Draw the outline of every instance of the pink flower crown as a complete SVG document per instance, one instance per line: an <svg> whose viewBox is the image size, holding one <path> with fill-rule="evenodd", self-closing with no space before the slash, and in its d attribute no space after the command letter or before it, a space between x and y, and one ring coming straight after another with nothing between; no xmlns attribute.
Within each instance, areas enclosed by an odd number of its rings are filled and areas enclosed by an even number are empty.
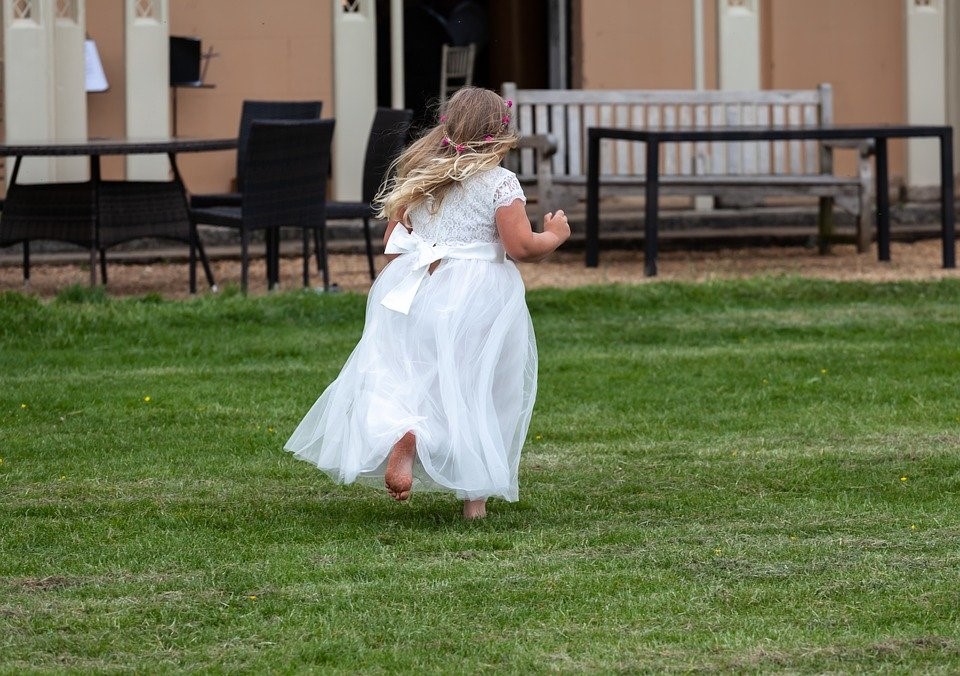
<svg viewBox="0 0 960 676"><path fill-rule="evenodd" d="M445 134L441 141L441 146L444 147L454 146L455 150L459 155L471 145L462 143L454 144L448 136ZM506 129L509 125L511 118L510 114L506 114L501 117L502 129ZM483 137L483 142L488 143L493 142L496 138L492 135L488 134ZM447 115L441 115L439 119L441 124L445 124L447 120ZM505 102L507 108L512 108L513 104L512 100L507 99Z"/></svg>

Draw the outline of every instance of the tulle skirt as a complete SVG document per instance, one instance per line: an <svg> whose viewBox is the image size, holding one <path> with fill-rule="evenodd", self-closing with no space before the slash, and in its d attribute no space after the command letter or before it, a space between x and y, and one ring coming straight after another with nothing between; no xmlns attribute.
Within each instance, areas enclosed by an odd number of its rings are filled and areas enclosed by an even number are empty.
<svg viewBox="0 0 960 676"><path fill-rule="evenodd" d="M285 449L313 464L340 483L371 482L381 487L390 449L408 430L415 434L417 454L414 466L414 490L449 490L463 500L498 496L514 502L518 497L518 466L536 395L537 351L522 280L514 263L445 258L420 286L407 315L381 306L383 296L402 281L416 264L414 253L397 257L385 267L370 290L363 335L336 380L327 387L285 444Z"/></svg>

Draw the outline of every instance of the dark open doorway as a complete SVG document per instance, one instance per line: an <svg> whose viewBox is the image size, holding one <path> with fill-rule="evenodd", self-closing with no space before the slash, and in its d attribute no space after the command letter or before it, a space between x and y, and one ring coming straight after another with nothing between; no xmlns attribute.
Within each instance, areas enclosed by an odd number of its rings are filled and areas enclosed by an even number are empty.
<svg viewBox="0 0 960 676"><path fill-rule="evenodd" d="M477 51L473 81L475 85L499 90L504 81L513 81L525 88L545 88L549 86L549 30L548 11L551 0L405 0L404 5L405 105L414 111L414 129L432 122L439 102L441 46L445 43L455 45L477 44ZM377 86L378 106L391 106L390 47L390 0L377 0Z"/></svg>

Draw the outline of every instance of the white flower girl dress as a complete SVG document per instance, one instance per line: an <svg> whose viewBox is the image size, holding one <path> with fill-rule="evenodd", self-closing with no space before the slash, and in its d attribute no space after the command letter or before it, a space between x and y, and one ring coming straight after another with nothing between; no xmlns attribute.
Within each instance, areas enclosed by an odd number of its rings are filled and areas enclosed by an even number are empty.
<svg viewBox="0 0 960 676"><path fill-rule="evenodd" d="M514 502L518 497L518 466L536 395L537 351L522 280L514 263L506 258L495 223L495 210L525 197L514 173L498 166L474 175L451 188L434 214L425 202L411 209L408 219L412 232L397 224L385 252L401 254L384 268L370 290L363 335L335 381L322 394L285 444L285 449L314 464L338 482L371 481L382 487L387 460L393 445L409 430L415 434L414 490L447 490L466 501L498 496Z"/></svg>

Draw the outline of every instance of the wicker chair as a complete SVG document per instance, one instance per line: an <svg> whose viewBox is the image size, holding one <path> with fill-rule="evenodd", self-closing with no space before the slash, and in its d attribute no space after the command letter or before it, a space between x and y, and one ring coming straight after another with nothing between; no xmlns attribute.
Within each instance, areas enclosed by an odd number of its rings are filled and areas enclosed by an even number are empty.
<svg viewBox="0 0 960 676"><path fill-rule="evenodd" d="M24 285L28 285L30 278L30 241L49 240L71 243L92 251L92 258L97 248L95 191L91 182L28 184L11 183L8 187L8 196L0 222L0 247L22 244ZM101 260L101 273L105 266Z"/></svg>
<svg viewBox="0 0 960 676"><path fill-rule="evenodd" d="M320 118L322 107L322 101L289 101L245 100L242 104L241 115L238 133L238 143L236 159L236 191L225 193L203 193L191 195L190 208L203 208L219 206L240 206L244 180L244 168L251 125L254 120L276 120L280 119L301 120L315 120ZM269 276L274 279L278 273L271 268L276 259L275 255L269 255L267 259ZM279 241L275 238L267 242L268 249L271 253L279 247Z"/></svg>
<svg viewBox="0 0 960 676"><path fill-rule="evenodd" d="M240 206L216 206L190 209L189 213L194 235L199 224L238 229L241 240L241 289L245 294L248 288L249 242L251 232L262 230L269 239L283 226L302 229L303 245L303 284L309 286L309 231L324 227L326 193L330 162L330 151L334 126L334 120L254 120L251 125L243 167L244 181ZM272 271L268 270L268 287L273 289L280 278L275 264Z"/></svg>
<svg viewBox="0 0 960 676"><path fill-rule="evenodd" d="M105 249L132 240L144 238L165 239L189 243L189 293L196 293L196 253L200 255L207 281L211 289L216 289L214 277L202 243L195 235L195 229L191 227L186 200L180 183L171 181L102 181L99 185L99 230L98 245L100 249L102 283L107 284Z"/></svg>
<svg viewBox="0 0 960 676"><path fill-rule="evenodd" d="M390 166L402 150L411 124L413 114L411 110L397 110L385 108L377 108L366 146L360 202L328 201L326 207L326 221L362 219L370 277L374 279L376 275L370 226L370 221L374 216L374 208L372 203L386 177ZM323 248L317 242L318 266L326 275L327 267L326 258L319 260Z"/></svg>
<svg viewBox="0 0 960 676"><path fill-rule="evenodd" d="M245 100L242 105L238 139L236 170L236 192L222 193L198 194L191 195L190 208L202 208L216 206L240 206L244 180L244 168L251 125L254 120L275 120L279 119L300 120L312 120L319 119L322 109L322 101L261 101Z"/></svg>
<svg viewBox="0 0 960 676"><path fill-rule="evenodd" d="M66 242L91 250L91 263L99 250L100 274L103 284L107 283L106 249L120 243L142 238L168 239L190 244L190 293L196 292L194 259L199 251L209 285L216 286L208 260L199 240L192 241L192 233L182 186L179 182L109 181L73 183L23 184L13 183L9 188L10 198L0 221L0 247L20 243L23 247L23 272L25 285L30 282L30 241L48 240Z"/></svg>

